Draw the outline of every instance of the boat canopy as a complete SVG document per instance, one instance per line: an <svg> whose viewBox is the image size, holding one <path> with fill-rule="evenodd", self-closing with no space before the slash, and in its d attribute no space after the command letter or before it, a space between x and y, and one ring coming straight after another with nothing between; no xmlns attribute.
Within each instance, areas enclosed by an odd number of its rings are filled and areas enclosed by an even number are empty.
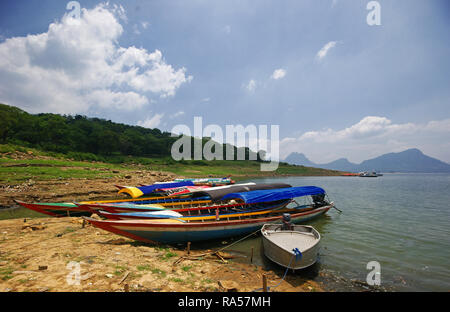
<svg viewBox="0 0 450 312"><path fill-rule="evenodd" d="M158 183L151 185L142 186L138 187L125 187L121 189L120 189L118 193L125 193L129 194L132 198L136 198L153 192L160 189L174 188L186 186L194 186L194 183L191 181L179 181L181 182L176 182Z"/></svg>
<svg viewBox="0 0 450 312"><path fill-rule="evenodd" d="M238 198L249 204L254 203L267 202L287 199L291 199L297 197L313 195L325 194L325 190L319 187L313 186L305 186L301 187L295 187L274 189L264 190L257 190L246 192L231 193L226 195L222 197L222 200L229 199L233 199Z"/></svg>
<svg viewBox="0 0 450 312"><path fill-rule="evenodd" d="M223 187L217 187L205 190L196 191L192 193L192 198L207 196L213 201L218 201L222 199L226 195L232 193L240 193L258 190L278 189L285 188L290 188L291 185L283 183L259 184L252 183L254 184L240 184Z"/></svg>

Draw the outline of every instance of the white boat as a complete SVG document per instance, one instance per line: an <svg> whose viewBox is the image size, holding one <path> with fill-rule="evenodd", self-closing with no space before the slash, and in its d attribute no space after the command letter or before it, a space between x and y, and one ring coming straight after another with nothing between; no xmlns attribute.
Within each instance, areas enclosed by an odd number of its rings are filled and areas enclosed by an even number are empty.
<svg viewBox="0 0 450 312"><path fill-rule="evenodd" d="M286 229L283 224L265 224L261 230L263 243L264 253L267 258L281 266L295 270L305 268L314 264L317 260L320 238L320 233L311 226L297 225L289 225L290 229Z"/></svg>
<svg viewBox="0 0 450 312"><path fill-rule="evenodd" d="M362 172L358 175L361 177L376 177L380 176L374 171L370 171L372 172L364 171L366 172Z"/></svg>

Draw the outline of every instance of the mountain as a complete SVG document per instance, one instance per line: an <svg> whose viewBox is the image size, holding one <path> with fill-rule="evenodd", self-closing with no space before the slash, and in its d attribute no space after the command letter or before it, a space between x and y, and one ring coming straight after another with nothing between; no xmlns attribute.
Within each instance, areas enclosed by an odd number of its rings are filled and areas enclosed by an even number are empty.
<svg viewBox="0 0 450 312"><path fill-rule="evenodd" d="M286 157L285 162L292 164L336 170L345 171L356 172L376 170L382 172L416 172L429 173L450 172L450 164L428 156L422 153L419 149L413 148L397 153L390 153L382 155L372 159L366 160L358 164L351 163L345 157L326 164L317 164L312 162L303 154L297 153L293 153Z"/></svg>
<svg viewBox="0 0 450 312"><path fill-rule="evenodd" d="M359 165L360 170L380 170L384 172L428 172L432 173L445 172L450 172L450 165L437 159L428 156L424 154L419 150L414 148L415 149L410 149L397 153L388 153L372 159L364 161Z"/></svg>
<svg viewBox="0 0 450 312"><path fill-rule="evenodd" d="M341 168L340 171L354 171L357 165L350 162L345 158L341 158L339 159L334 161L327 164L321 164L316 166L321 166L319 167L327 169L336 168Z"/></svg>
<svg viewBox="0 0 450 312"><path fill-rule="evenodd" d="M284 161L291 164L300 165L308 167L313 167L317 165L315 164L308 159L304 154L294 152L287 156Z"/></svg>

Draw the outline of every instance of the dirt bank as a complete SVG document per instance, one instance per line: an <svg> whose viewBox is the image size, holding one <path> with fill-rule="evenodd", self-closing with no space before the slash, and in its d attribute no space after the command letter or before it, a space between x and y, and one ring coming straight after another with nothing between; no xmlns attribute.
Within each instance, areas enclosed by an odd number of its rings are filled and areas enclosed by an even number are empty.
<svg viewBox="0 0 450 312"><path fill-rule="evenodd" d="M157 247L139 243L82 223L81 218L40 218L28 220L18 219L0 221L0 291L158 291L225 291L229 290L252 291L262 287L262 274L267 274L269 286L278 284L282 277L272 271L265 271L260 267L250 264L236 262L230 254L222 253L224 259L214 256L193 257L197 260L178 260L187 254L183 246L179 248L169 247ZM322 287L314 281L289 276L274 291L321 291ZM191 252L191 257L208 251L195 250ZM79 285L75 276L79 276Z"/></svg>
<svg viewBox="0 0 450 312"><path fill-rule="evenodd" d="M133 186L141 184L151 184L158 181L169 181L176 177L172 174L154 171L134 171L123 177L117 177L102 179L75 179L55 180L39 181L29 180L23 183L17 184L0 184L0 208L8 208L16 206L13 200L16 199L28 202L65 202L119 198L117 194L118 189L113 185L129 185ZM126 194L120 197L126 198Z"/></svg>

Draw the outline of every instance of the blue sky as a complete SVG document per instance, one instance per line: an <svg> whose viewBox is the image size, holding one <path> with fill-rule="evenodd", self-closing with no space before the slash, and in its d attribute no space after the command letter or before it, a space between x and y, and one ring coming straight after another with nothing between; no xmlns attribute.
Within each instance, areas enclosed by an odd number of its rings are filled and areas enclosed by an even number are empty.
<svg viewBox="0 0 450 312"><path fill-rule="evenodd" d="M194 116L202 116L204 124L280 125L281 158L292 152L302 152L313 161L325 162L344 157L356 162L385 153L416 147L428 154L450 163L450 41L448 37L450 22L450 3L445 0L414 0L378 1L381 6L381 26L369 26L366 21L368 1L335 0L261 1L180 1L110 1L107 5L97 1L78 1L83 9L81 19L87 22L81 26L70 26L62 17L68 12L65 1L2 1L0 8L0 102L21 107L31 112L79 113L125 123L170 130L177 124L192 125Z"/></svg>

